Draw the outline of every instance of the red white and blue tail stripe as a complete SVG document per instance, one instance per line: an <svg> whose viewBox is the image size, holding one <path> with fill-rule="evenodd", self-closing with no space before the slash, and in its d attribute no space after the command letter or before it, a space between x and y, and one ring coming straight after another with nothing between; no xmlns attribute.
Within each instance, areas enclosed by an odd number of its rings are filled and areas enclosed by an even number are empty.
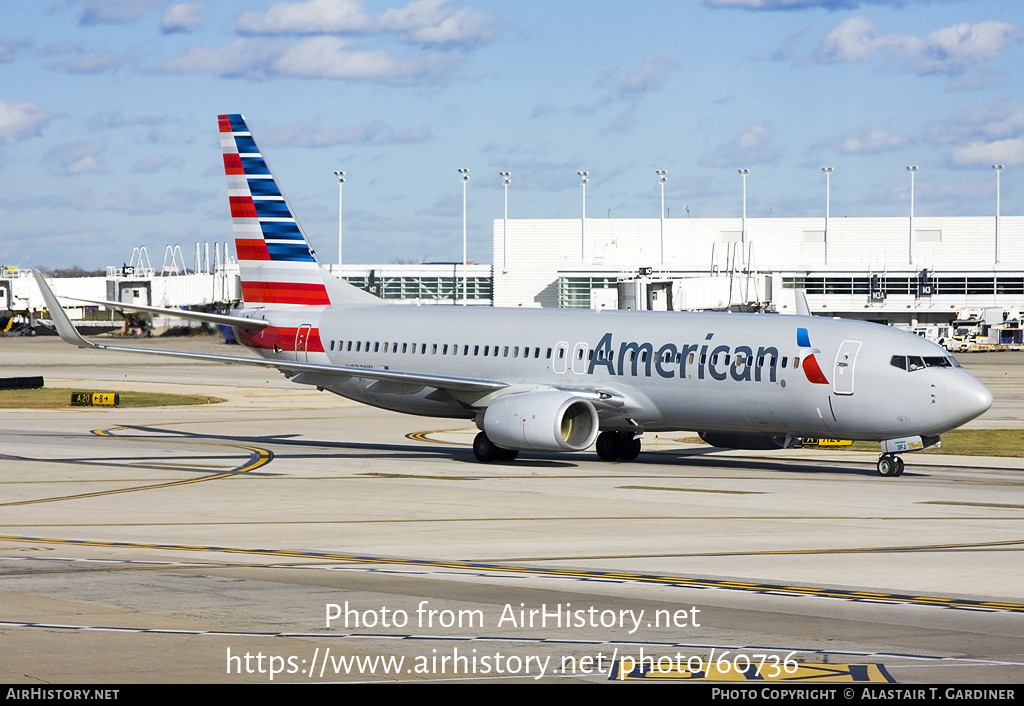
<svg viewBox="0 0 1024 706"><path fill-rule="evenodd" d="M249 304L331 305L324 278L325 274L313 254L308 242L247 126L241 114L218 115L225 173L228 181L229 200L237 255L240 267L243 300Z"/></svg>

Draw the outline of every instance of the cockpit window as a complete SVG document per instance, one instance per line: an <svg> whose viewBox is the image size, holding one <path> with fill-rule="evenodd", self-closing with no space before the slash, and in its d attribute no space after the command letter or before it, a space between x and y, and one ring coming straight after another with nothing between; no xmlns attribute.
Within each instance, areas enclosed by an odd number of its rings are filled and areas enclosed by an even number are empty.
<svg viewBox="0 0 1024 706"><path fill-rule="evenodd" d="M923 369L927 367L942 367L946 368L955 367L961 367L959 363L951 356L913 356L893 355L890 360L890 364L894 367L910 371L915 371Z"/></svg>

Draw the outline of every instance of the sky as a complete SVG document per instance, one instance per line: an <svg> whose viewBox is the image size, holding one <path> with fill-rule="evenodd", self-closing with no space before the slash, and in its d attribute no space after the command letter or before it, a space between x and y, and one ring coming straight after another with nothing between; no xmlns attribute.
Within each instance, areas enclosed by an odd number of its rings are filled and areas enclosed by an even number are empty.
<svg viewBox="0 0 1024 706"><path fill-rule="evenodd" d="M492 223L504 214L502 171L510 171L509 218L579 218L583 206L578 170L588 170L587 217L657 217L660 209L658 170L666 170L665 201L669 217L739 217L742 207L741 169L747 169L748 217L824 216L826 188L822 167L831 165L831 216L904 216L910 209L910 165L915 165L915 216L993 216L996 204L996 164L1001 164L1001 214L1021 215L1024 134L1024 4L1010 0L743 0L498 2L491 0L209 0L5 0L0 25L0 265L96 268L127 262L135 246L144 246L159 271L166 245L180 245L191 268L194 243L232 240L216 115L242 112L322 262L337 262L338 183L333 171L344 170L344 259L345 263L461 262L463 185L457 169L467 168L469 260L490 263Z"/></svg>

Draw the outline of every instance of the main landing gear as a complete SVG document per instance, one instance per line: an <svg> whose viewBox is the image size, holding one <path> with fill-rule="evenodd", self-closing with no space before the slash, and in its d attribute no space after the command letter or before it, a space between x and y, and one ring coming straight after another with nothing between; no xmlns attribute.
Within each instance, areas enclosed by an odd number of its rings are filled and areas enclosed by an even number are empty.
<svg viewBox="0 0 1024 706"><path fill-rule="evenodd" d="M880 475L886 477L897 477L902 475L904 471L904 463L902 459L894 454L884 454L878 459L877 466L877 470Z"/></svg>
<svg viewBox="0 0 1024 706"><path fill-rule="evenodd" d="M474 440L473 447L474 456L480 462L485 463L489 463L497 461L502 462L510 462L515 460L519 454L518 450L510 449L504 449L497 446L488 438L484 432L479 432Z"/></svg>
<svg viewBox="0 0 1024 706"><path fill-rule="evenodd" d="M606 461L620 460L631 461L637 458L641 449L641 442L639 438L634 438L634 432L620 432L606 431L600 433L596 440L596 450L600 459Z"/></svg>

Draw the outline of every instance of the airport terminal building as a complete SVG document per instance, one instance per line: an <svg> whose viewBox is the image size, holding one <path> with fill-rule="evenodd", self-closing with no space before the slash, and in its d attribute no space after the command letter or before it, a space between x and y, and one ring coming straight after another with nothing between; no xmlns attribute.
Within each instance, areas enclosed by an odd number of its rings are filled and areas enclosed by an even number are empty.
<svg viewBox="0 0 1024 706"><path fill-rule="evenodd" d="M984 317L1010 332L1005 335L1019 342L1018 322L1024 307L1024 217L974 217L777 218L555 219L497 219L493 225L493 302L494 306L667 309L672 310L719 309L795 312L797 290L804 290L812 314L864 319L912 328L952 324L961 320Z"/></svg>

